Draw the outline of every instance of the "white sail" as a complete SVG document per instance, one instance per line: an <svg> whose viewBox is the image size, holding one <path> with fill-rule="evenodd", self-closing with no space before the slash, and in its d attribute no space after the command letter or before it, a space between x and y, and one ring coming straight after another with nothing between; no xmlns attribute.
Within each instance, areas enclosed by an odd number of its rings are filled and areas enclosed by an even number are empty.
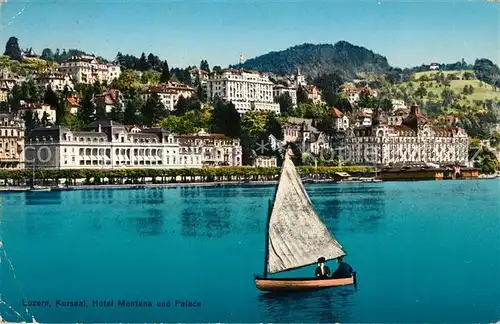
<svg viewBox="0 0 500 324"><path fill-rule="evenodd" d="M268 235L268 262L267 267L268 273L275 273L293 269L316 263L319 257L323 257L327 260L337 258L346 254L341 246L328 230L316 213L292 161L287 155L283 164L280 178L272 211L269 222Z"/></svg>

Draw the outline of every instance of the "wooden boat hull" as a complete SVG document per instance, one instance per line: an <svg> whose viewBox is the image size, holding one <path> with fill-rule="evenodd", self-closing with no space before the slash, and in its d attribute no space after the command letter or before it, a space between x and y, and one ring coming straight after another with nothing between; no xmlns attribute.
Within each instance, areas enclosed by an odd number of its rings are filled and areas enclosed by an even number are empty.
<svg viewBox="0 0 500 324"><path fill-rule="evenodd" d="M300 291L315 290L339 286L356 285L356 280L355 275L349 278L331 279L301 278L285 278L275 279L255 277L255 283L257 288L262 291L281 292Z"/></svg>

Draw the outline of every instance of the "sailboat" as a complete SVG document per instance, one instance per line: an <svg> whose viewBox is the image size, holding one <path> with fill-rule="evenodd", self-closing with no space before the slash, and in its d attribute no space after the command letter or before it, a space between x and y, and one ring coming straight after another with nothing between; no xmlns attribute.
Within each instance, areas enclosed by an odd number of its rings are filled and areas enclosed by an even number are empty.
<svg viewBox="0 0 500 324"><path fill-rule="evenodd" d="M339 286L352 285L356 286L356 274L348 278L333 279L305 278L269 278L268 275L292 270L315 264L320 256L329 261L347 255L341 245L329 231L316 212L314 208L297 171L288 153L286 152L275 194L274 201L269 200L268 213L268 223L266 231L266 242L264 268L263 276L254 276L257 289L270 292L311 290Z"/></svg>

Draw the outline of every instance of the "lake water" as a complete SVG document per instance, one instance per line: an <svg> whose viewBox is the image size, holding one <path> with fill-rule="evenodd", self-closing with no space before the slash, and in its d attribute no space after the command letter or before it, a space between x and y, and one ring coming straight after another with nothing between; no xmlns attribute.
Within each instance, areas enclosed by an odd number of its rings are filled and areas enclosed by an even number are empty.
<svg viewBox="0 0 500 324"><path fill-rule="evenodd" d="M299 322L449 322L491 322L500 320L500 180L471 180L467 181L395 182L382 183L318 184L306 186L313 202L323 220L347 251L347 260L358 273L358 292L351 287L280 296L263 294L254 287L253 274L262 274L267 203L275 187L154 188L133 190L100 190L1 194L3 202L0 230L5 250L15 270L10 272L7 258L2 256L0 289L3 300L25 316L22 300L49 301L51 307L28 307L29 312L40 322ZM57 307L57 300L87 300L87 307ZM152 307L120 307L117 300L150 301ZM315 271L313 266L294 271L290 275L311 276ZM5 305L0 305L1 314L5 319L18 320ZM114 307L92 307L94 301L114 300ZM183 307L177 300L194 302L198 307ZM157 307L160 301L170 301L170 307Z"/></svg>

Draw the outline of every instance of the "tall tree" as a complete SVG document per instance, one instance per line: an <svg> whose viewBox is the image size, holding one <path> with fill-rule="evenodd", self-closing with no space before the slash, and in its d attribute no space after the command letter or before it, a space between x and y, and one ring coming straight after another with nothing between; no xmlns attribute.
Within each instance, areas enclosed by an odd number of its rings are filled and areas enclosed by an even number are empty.
<svg viewBox="0 0 500 324"><path fill-rule="evenodd" d="M165 60L162 65L162 69L160 78L160 82L163 83L168 82L170 79L171 78L170 71L168 64L169 63Z"/></svg>
<svg viewBox="0 0 500 324"><path fill-rule="evenodd" d="M289 93L286 92L276 98L277 103L279 103L280 109L281 114L285 116L290 116L293 112L294 107L292 99Z"/></svg>
<svg viewBox="0 0 500 324"><path fill-rule="evenodd" d="M55 108L58 106L59 100L58 96L57 95L52 89L50 86L45 92L44 95L43 101L44 103L49 105L53 108Z"/></svg>
<svg viewBox="0 0 500 324"><path fill-rule="evenodd" d="M114 105L108 115L109 119L116 121L118 121L123 123L124 121L124 115L123 106L121 103L117 103L115 106Z"/></svg>
<svg viewBox="0 0 500 324"><path fill-rule="evenodd" d="M200 69L210 73L210 70L208 62L206 60L202 60L200 63Z"/></svg>
<svg viewBox="0 0 500 324"><path fill-rule="evenodd" d="M19 61L22 59L22 55L21 50L19 46L18 40L17 38L12 36L8 40L6 44L4 55L8 56L11 60L15 60Z"/></svg>
<svg viewBox="0 0 500 324"><path fill-rule="evenodd" d="M40 127L40 120L38 117L37 113L33 113L33 111L31 110L26 110L22 118L23 119L25 123L26 131L28 132L38 127Z"/></svg>
<svg viewBox="0 0 500 324"><path fill-rule="evenodd" d="M214 108L212 114L212 124L215 132L224 134L230 137L236 138L240 136L242 131L241 126L241 118L233 103L227 103L218 98L217 97L214 103Z"/></svg>
<svg viewBox="0 0 500 324"><path fill-rule="evenodd" d="M282 126L280 121L274 113L269 113L268 116L266 123L266 131L267 135L272 135L276 138L280 140L283 140L283 133Z"/></svg>
<svg viewBox="0 0 500 324"><path fill-rule="evenodd" d="M47 61L54 61L54 54L50 48L45 48L44 50L43 48L40 58Z"/></svg>
<svg viewBox="0 0 500 324"><path fill-rule="evenodd" d="M80 120L82 124L87 125L94 121L95 119L96 108L94 103L93 100L93 96L92 92L88 90L88 91L85 92L77 114L78 120Z"/></svg>
<svg viewBox="0 0 500 324"><path fill-rule="evenodd" d="M157 93L153 93L148 99L143 107L141 113L143 118L143 122L146 126L150 127L155 125L166 116L166 111L164 106L159 97Z"/></svg>
<svg viewBox="0 0 500 324"><path fill-rule="evenodd" d="M301 86L299 86L297 90L297 102L299 105L302 104L307 104L311 103L311 101L308 97L308 94L306 90Z"/></svg>
<svg viewBox="0 0 500 324"><path fill-rule="evenodd" d="M125 104L125 107L123 115L123 120L124 124L133 125L141 123L139 114L142 109L143 103L139 98L140 97L134 97L128 99Z"/></svg>
<svg viewBox="0 0 500 324"><path fill-rule="evenodd" d="M150 69L150 67L145 54L143 51L139 60L139 67L141 71L145 71Z"/></svg>

